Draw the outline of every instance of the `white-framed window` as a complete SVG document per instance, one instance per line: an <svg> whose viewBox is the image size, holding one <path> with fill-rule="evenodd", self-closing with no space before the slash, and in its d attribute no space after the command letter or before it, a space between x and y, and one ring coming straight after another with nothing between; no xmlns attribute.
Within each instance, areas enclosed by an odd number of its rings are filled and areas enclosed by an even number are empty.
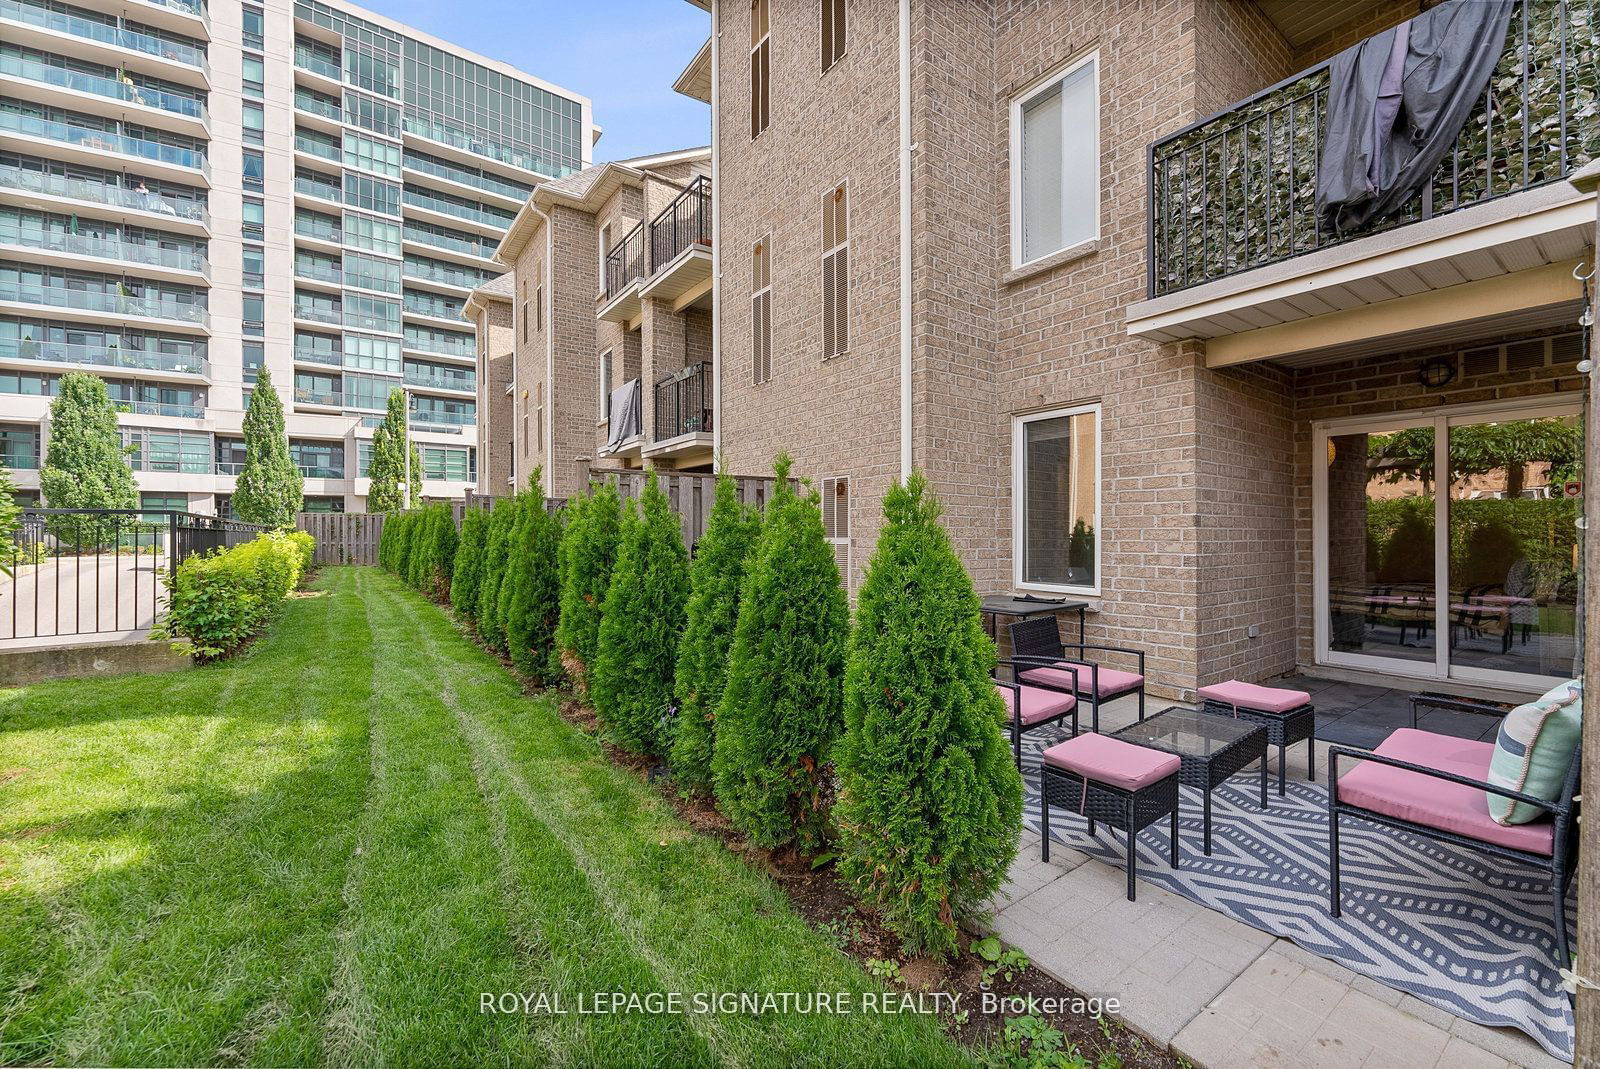
<svg viewBox="0 0 1600 1069"><path fill-rule="evenodd" d="M821 67L824 74L847 53L847 0L820 0Z"/></svg>
<svg viewBox="0 0 1600 1069"><path fill-rule="evenodd" d="M771 237L767 234L752 245L752 296L751 301L752 357L753 383L760 384L769 381L771 376L772 324L771 301Z"/></svg>
<svg viewBox="0 0 1600 1069"><path fill-rule="evenodd" d="M612 356L612 350L608 349L601 353L599 359L599 380L598 384L599 402L599 420L604 421L609 420L611 403Z"/></svg>
<svg viewBox="0 0 1600 1069"><path fill-rule="evenodd" d="M751 117L751 132L752 138L760 135L770 124L770 82L771 74L770 45L770 19L769 0L751 0L751 47L750 51Z"/></svg>
<svg viewBox="0 0 1600 1069"><path fill-rule="evenodd" d="M1017 96L1011 103L1010 131L1012 266L1021 267L1098 237L1100 191L1098 54L1089 52Z"/></svg>
<svg viewBox="0 0 1600 1069"><path fill-rule="evenodd" d="M823 358L828 359L841 355L849 350L849 292L850 288L848 210L847 184L843 183L823 195L821 205L822 227L822 312Z"/></svg>
<svg viewBox="0 0 1600 1069"><path fill-rule="evenodd" d="M1016 416L1013 424L1013 545L1014 581L1017 588L1099 595L1101 574L1100 473L1101 405L1095 403Z"/></svg>

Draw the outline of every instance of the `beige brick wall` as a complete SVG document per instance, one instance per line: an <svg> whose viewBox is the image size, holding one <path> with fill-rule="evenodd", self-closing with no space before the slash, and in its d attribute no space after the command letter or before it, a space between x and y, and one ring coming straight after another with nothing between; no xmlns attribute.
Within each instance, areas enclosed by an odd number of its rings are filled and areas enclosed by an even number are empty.
<svg viewBox="0 0 1600 1069"><path fill-rule="evenodd" d="M514 344L511 303L503 300L485 300L475 322L479 339L477 389L477 458L478 470L477 493L497 496L506 493L511 472L512 404L505 391L511 380Z"/></svg>

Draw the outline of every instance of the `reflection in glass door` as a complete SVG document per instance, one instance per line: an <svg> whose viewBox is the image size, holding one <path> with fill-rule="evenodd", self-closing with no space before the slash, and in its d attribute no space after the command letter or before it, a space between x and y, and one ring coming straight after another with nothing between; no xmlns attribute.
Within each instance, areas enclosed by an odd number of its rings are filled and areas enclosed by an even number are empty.
<svg viewBox="0 0 1600 1069"><path fill-rule="evenodd" d="M1449 650L1451 667L1485 672L1566 678L1575 674L1578 552L1577 531L1582 445L1578 417L1573 414L1495 421L1450 423L1448 440L1450 477L1448 505L1450 560Z"/></svg>
<svg viewBox="0 0 1600 1069"><path fill-rule="evenodd" d="M1505 683L1531 690L1574 675L1578 653L1578 520L1582 473L1582 432L1575 402L1429 416L1366 426L1345 424L1316 435L1317 643L1319 661L1411 675Z"/></svg>
<svg viewBox="0 0 1600 1069"><path fill-rule="evenodd" d="M1381 433L1360 432L1328 436L1326 493L1327 639L1330 651L1396 660L1430 662L1436 661L1436 574L1432 464L1435 433L1432 424Z"/></svg>

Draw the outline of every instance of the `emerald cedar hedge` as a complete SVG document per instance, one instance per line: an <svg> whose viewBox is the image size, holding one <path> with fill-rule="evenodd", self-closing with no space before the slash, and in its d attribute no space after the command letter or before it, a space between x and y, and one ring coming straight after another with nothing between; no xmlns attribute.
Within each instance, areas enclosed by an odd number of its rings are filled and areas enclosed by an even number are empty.
<svg viewBox="0 0 1600 1069"><path fill-rule="evenodd" d="M619 546L621 527L621 502L615 486L608 482L593 487L589 493L570 502L566 536L562 543L560 559L561 596L556 638L557 654L579 694L587 695L591 683L590 674L597 657L601 616Z"/></svg>
<svg viewBox="0 0 1600 1069"><path fill-rule="evenodd" d="M168 607L165 622L152 633L152 637L172 640L175 646L205 661L229 655L254 634L277 612L282 602L309 569L315 545L313 537L304 531L275 531L259 535L251 541L226 550L189 556L164 582L168 591Z"/></svg>

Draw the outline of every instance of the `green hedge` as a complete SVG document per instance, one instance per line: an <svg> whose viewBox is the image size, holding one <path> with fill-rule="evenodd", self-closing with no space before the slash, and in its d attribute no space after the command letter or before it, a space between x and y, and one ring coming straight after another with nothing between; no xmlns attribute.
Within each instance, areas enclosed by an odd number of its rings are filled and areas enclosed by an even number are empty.
<svg viewBox="0 0 1600 1069"><path fill-rule="evenodd" d="M169 602L165 622L152 633L153 638L171 640L176 647L205 661L230 655L273 616L304 574L314 549L314 540L305 532L278 532L264 533L253 540L227 550L191 556L178 566L175 574L164 578Z"/></svg>

